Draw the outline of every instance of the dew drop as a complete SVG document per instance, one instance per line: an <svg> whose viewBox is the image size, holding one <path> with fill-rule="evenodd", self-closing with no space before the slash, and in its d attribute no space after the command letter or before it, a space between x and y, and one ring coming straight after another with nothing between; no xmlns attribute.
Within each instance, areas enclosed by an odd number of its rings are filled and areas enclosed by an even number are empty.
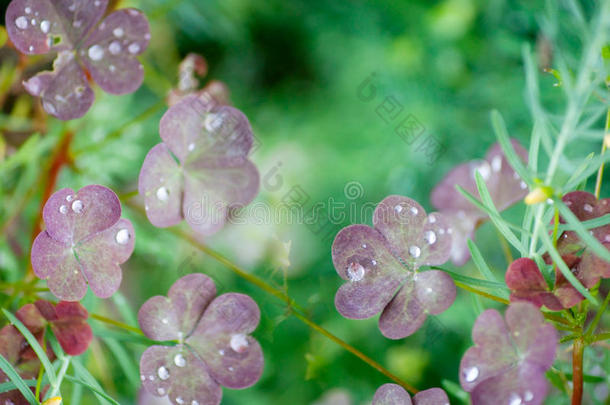
<svg viewBox="0 0 610 405"><path fill-rule="evenodd" d="M147 378L143 375L140 376L141 381L143 381Z"/></svg>
<svg viewBox="0 0 610 405"><path fill-rule="evenodd" d="M431 245L435 243L437 239L435 231L429 230L425 232L424 237L427 243Z"/></svg>
<svg viewBox="0 0 610 405"><path fill-rule="evenodd" d="M426 290L427 293L429 293L433 292L433 289L431 287L427 287Z"/></svg>
<svg viewBox="0 0 610 405"><path fill-rule="evenodd" d="M49 21L45 20L41 22L40 27L42 32L46 34L47 33L48 33L50 29L50 25L51 25Z"/></svg>
<svg viewBox="0 0 610 405"><path fill-rule="evenodd" d="M522 189L526 189L527 187L526 183L523 181L521 181L520 184L520 188Z"/></svg>
<svg viewBox="0 0 610 405"><path fill-rule="evenodd" d="M490 176L491 172L489 164L486 162L485 162L479 166L476 170L480 173L481 177L485 180L488 180Z"/></svg>
<svg viewBox="0 0 610 405"><path fill-rule="evenodd" d="M527 390L524 394L524 399L526 402L531 401L534 397L533 393L531 391Z"/></svg>
<svg viewBox="0 0 610 405"><path fill-rule="evenodd" d="M223 349L221 349L218 351L219 355L224 356L225 352Z"/></svg>
<svg viewBox="0 0 610 405"><path fill-rule="evenodd" d="M354 262L353 262L348 265L347 271L347 275L350 281L355 282L360 281L364 278L365 272L365 270L363 266L358 263Z"/></svg>
<svg viewBox="0 0 610 405"><path fill-rule="evenodd" d="M193 151L195 147L195 144L194 143L190 143L188 146L188 151Z"/></svg>
<svg viewBox="0 0 610 405"><path fill-rule="evenodd" d="M34 51L34 46L30 45L28 49L31 53L32 52Z"/></svg>
<svg viewBox="0 0 610 405"><path fill-rule="evenodd" d="M421 255L421 249L417 246L414 245L409 248L409 253L412 257L417 258Z"/></svg>
<svg viewBox="0 0 610 405"><path fill-rule="evenodd" d="M517 172L513 172L513 179L515 180L519 180L520 178L519 174Z"/></svg>
<svg viewBox="0 0 610 405"><path fill-rule="evenodd" d="M28 26L28 22L26 17L22 16L21 16L17 18L16 17L15 24L19 29L25 30Z"/></svg>
<svg viewBox="0 0 610 405"><path fill-rule="evenodd" d="M403 209L404 208L400 205L396 205L394 208L395 212L400 213Z"/></svg>
<svg viewBox="0 0 610 405"><path fill-rule="evenodd" d="M216 114L212 114L212 113L207 115L204 121L204 125L206 129L210 132L211 132L218 129L222 124L222 117L221 117Z"/></svg>
<svg viewBox="0 0 610 405"><path fill-rule="evenodd" d="M110 65L109 68L109 69L111 72L115 72L116 68L114 65Z"/></svg>
<svg viewBox="0 0 610 405"><path fill-rule="evenodd" d="M161 187L157 189L156 193L156 197L161 201L167 201L169 196L169 192L166 187Z"/></svg>
<svg viewBox="0 0 610 405"><path fill-rule="evenodd" d="M194 400L191 402L191 405L200 405L198 401Z"/></svg>
<svg viewBox="0 0 610 405"><path fill-rule="evenodd" d="M436 217L434 215L430 215L429 218L428 222L432 224L436 222Z"/></svg>
<svg viewBox="0 0 610 405"><path fill-rule="evenodd" d="M66 195L66 200L67 202L71 202L73 200L73 196L69 195L67 197Z"/></svg>
<svg viewBox="0 0 610 405"><path fill-rule="evenodd" d="M169 322L170 321L166 318L162 318L161 322L164 324L168 324Z"/></svg>
<svg viewBox="0 0 610 405"><path fill-rule="evenodd" d="M170 375L168 369L163 366L162 366L158 368L157 373L158 377L162 380L166 380L169 379Z"/></svg>
<svg viewBox="0 0 610 405"><path fill-rule="evenodd" d="M374 259L372 259L371 262L373 266L376 266L377 265L377 261Z"/></svg>
<svg viewBox="0 0 610 405"><path fill-rule="evenodd" d="M177 397L176 400L177 403L180 404L184 404L184 400L181 397Z"/></svg>
<svg viewBox="0 0 610 405"><path fill-rule="evenodd" d="M118 27L113 30L114 37L121 38L124 34L124 30L122 28Z"/></svg>
<svg viewBox="0 0 610 405"><path fill-rule="evenodd" d="M30 14L32 10L31 9L30 7L26 7L24 11L25 11L26 14Z"/></svg>
<svg viewBox="0 0 610 405"><path fill-rule="evenodd" d="M65 205L61 205L59 209L59 212L63 214L67 214L68 210L68 207Z"/></svg>
<svg viewBox="0 0 610 405"><path fill-rule="evenodd" d="M72 210L76 213L81 213L83 209L83 204L81 200L75 200L72 204L71 206Z"/></svg>
<svg viewBox="0 0 610 405"><path fill-rule="evenodd" d="M492 165L492 169L494 172L498 172L501 170L502 166L502 160L500 156L498 155L496 155L492 160L491 167Z"/></svg>
<svg viewBox="0 0 610 405"><path fill-rule="evenodd" d="M367 244L362 244L362 248L366 249L367 248Z"/></svg>
<svg viewBox="0 0 610 405"><path fill-rule="evenodd" d="M231 349L236 352L238 353L242 353L246 351L248 347L248 343L247 336L244 334L235 334L231 336L230 345Z"/></svg>
<svg viewBox="0 0 610 405"><path fill-rule="evenodd" d="M165 389L161 387L160 387L157 389L157 393L160 395L165 395Z"/></svg>
<svg viewBox="0 0 610 405"><path fill-rule="evenodd" d="M591 205L587 203L583 205L583 208L585 211L590 213L593 212L593 206L591 206Z"/></svg>
<svg viewBox="0 0 610 405"><path fill-rule="evenodd" d="M123 245L127 244L130 238L130 235L128 229L123 228L118 231L115 236L115 239L118 244Z"/></svg>
<svg viewBox="0 0 610 405"><path fill-rule="evenodd" d="M109 46L108 48L110 53L114 55L116 55L120 53L121 51L121 46L119 42L120 41L113 41Z"/></svg>
<svg viewBox="0 0 610 405"><path fill-rule="evenodd" d="M412 215L417 215L419 211L418 210L416 207L412 207L411 206L410 211Z"/></svg>
<svg viewBox="0 0 610 405"><path fill-rule="evenodd" d="M90 59L94 61L98 61L102 59L104 55L104 51L102 47L98 45L92 45L88 50L88 55Z"/></svg>
<svg viewBox="0 0 610 405"><path fill-rule="evenodd" d="M73 26L76 28L80 28L82 25L82 20L76 20L73 22Z"/></svg>
<svg viewBox="0 0 610 405"><path fill-rule="evenodd" d="M133 43L129 45L128 49L129 53L133 54L137 54L140 50L140 45L136 43Z"/></svg>
<svg viewBox="0 0 610 405"><path fill-rule="evenodd" d="M229 368L228 366L228 370L232 372L233 370L234 372L234 367L230 366Z"/></svg>
<svg viewBox="0 0 610 405"><path fill-rule="evenodd" d="M519 395L515 394L511 394L510 398L509 399L509 405L521 405L522 403L522 399Z"/></svg>
<svg viewBox="0 0 610 405"><path fill-rule="evenodd" d="M472 367L464 371L464 374L466 382L472 382L476 380L478 378L479 374L479 369L476 367Z"/></svg>
<svg viewBox="0 0 610 405"><path fill-rule="evenodd" d="M174 357L174 362L177 367L183 367L186 365L186 361L183 355L179 353Z"/></svg>

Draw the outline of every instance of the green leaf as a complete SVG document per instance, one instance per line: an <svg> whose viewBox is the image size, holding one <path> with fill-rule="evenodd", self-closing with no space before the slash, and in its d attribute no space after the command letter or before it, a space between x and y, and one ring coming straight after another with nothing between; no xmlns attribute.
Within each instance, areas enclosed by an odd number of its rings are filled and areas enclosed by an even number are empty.
<svg viewBox="0 0 610 405"><path fill-rule="evenodd" d="M525 252L522 245L515 235L506 224L495 207L484 180L479 172L475 170L475 179L478 191L481 197L482 202L488 209L490 213L490 217L495 226L500 232L516 249L520 251L521 255L525 257Z"/></svg>
<svg viewBox="0 0 610 405"><path fill-rule="evenodd" d="M10 312L3 308L2 310L4 314L13 325L20 331L36 354L43 366L48 377L50 384L55 387L57 384L57 377L51 362L37 340L19 319L18 319Z"/></svg>
<svg viewBox="0 0 610 405"><path fill-rule="evenodd" d="M610 224L610 214L605 214L603 216L589 220L580 222L585 229L591 229ZM575 231L576 227L570 224L559 224L558 229L559 233L566 231ZM550 225L547 229L552 229L554 225Z"/></svg>
<svg viewBox="0 0 610 405"><path fill-rule="evenodd" d="M470 277L441 268L442 267L431 266L430 269L440 270L448 274L455 280L471 286L481 287L488 289L499 289L504 291L508 290L505 284L498 282L479 279Z"/></svg>
<svg viewBox="0 0 610 405"><path fill-rule="evenodd" d="M452 381L448 380L442 380L441 386L451 395L459 400L465 404L470 404L469 398L469 394L464 391L459 385Z"/></svg>
<svg viewBox="0 0 610 405"><path fill-rule="evenodd" d="M467 241L468 247L472 257L473 261L483 276L488 280L498 282L495 276L485 261L480 251L476 245L472 240L468 239Z"/></svg>
<svg viewBox="0 0 610 405"><path fill-rule="evenodd" d="M113 405L120 405L120 403L115 400L103 391L99 384L96 386L89 383L80 379L70 375L65 375L65 379L72 382L83 386L91 390L97 396L101 397L109 403Z"/></svg>
<svg viewBox="0 0 610 405"><path fill-rule="evenodd" d="M578 168L562 188L562 191L571 191L577 187L581 183L587 179L598 171L600 166L610 161L610 152L606 151L603 155L599 155L594 157L593 158L594 154L590 154L585 160Z"/></svg>
<svg viewBox="0 0 610 405"><path fill-rule="evenodd" d="M27 401L34 405L39 403L30 389L27 383L21 378L17 372L10 363L4 356L0 355L0 367L4 373L5 373L15 386L22 394ZM34 387L36 383L34 379Z"/></svg>
<svg viewBox="0 0 610 405"><path fill-rule="evenodd" d="M139 372L138 368L132 360L130 353L128 353L122 345L118 343L115 339L109 338L104 338L103 340L113 354L123 371L125 375L129 381L131 387L138 387L140 384Z"/></svg>
<svg viewBox="0 0 610 405"><path fill-rule="evenodd" d="M578 291L594 305L597 306L598 302L590 293L580 282L574 275L567 266L563 260L546 232L539 232L542 241L551 257L558 267L564 276L572 285Z"/></svg>
<svg viewBox="0 0 610 405"><path fill-rule="evenodd" d="M106 394L101 386L97 381L90 373L80 362L77 358L73 358L72 363L75 373L82 379L77 381L72 381L70 376L67 375L64 377L71 381L84 386L92 390L98 400L102 405L113 404L119 404L115 401Z"/></svg>

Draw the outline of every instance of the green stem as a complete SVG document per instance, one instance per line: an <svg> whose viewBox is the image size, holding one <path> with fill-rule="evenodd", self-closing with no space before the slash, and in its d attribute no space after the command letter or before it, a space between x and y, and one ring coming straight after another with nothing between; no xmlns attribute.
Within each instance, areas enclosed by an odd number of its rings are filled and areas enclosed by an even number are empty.
<svg viewBox="0 0 610 405"><path fill-rule="evenodd" d="M58 395L60 391L60 387L65 376L71 360L71 356L66 355L61 358L61 366L59 371L57 375L57 382L55 386L53 386L51 392L47 396L48 398L52 398Z"/></svg>
<svg viewBox="0 0 610 405"><path fill-rule="evenodd" d="M599 200L601 190L602 178L603 180L604 163L601 163L597 176L595 188L595 197ZM610 109L608 109L606 117L604 136L602 143L601 156L605 153L607 148L606 143L606 138L609 134L610 128Z"/></svg>
<svg viewBox="0 0 610 405"><path fill-rule="evenodd" d="M103 316L96 314L90 314L90 317L101 322L103 322L125 330L144 336L144 333L138 328Z"/></svg>
<svg viewBox="0 0 610 405"><path fill-rule="evenodd" d="M584 339L581 337L574 341L573 346L573 373L572 380L573 384L572 405L582 405L583 387L583 361L585 344Z"/></svg>

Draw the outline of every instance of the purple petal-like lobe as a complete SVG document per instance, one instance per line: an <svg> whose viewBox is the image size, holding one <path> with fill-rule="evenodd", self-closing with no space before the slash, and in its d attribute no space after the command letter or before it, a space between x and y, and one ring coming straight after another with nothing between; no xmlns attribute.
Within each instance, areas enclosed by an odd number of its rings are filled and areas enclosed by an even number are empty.
<svg viewBox="0 0 610 405"><path fill-rule="evenodd" d="M136 57L142 53L147 48L150 37L149 25L147 19L140 11L133 9L122 9L112 13L104 19L102 23L95 28L84 44L80 52L81 58L96 83L105 91L112 94L124 94L133 92L139 88L143 80L144 74L142 66Z"/></svg>
<svg viewBox="0 0 610 405"><path fill-rule="evenodd" d="M383 385L377 389L372 402L372 405L412 405L411 399L409 395L404 388L396 384L387 383Z"/></svg>
<svg viewBox="0 0 610 405"><path fill-rule="evenodd" d="M415 269L422 265L437 265L445 263L450 257L451 242L450 227L445 219L439 213L433 213L428 216L422 206L410 198L395 195L387 197L376 207L373 218L373 224L386 238L392 250Z"/></svg>
<svg viewBox="0 0 610 405"><path fill-rule="evenodd" d="M84 238L94 233L102 231L112 226L119 220L121 213L121 207L117 196L113 191L105 187L97 185L90 185L83 188L76 193L71 189L62 189L53 194L46 203L43 210L43 218L50 236L59 241L70 245L78 243Z"/></svg>
<svg viewBox="0 0 610 405"><path fill-rule="evenodd" d="M544 374L553 363L558 342L557 330L550 324L545 323L541 312L532 304L525 302L518 302L510 305L505 315L506 323L496 310L487 310L478 318L473 329L473 339L476 345L467 351L462 359L460 367L460 381L463 388L470 393L473 405L484 405L490 403L514 403L536 405L543 403L547 390L547 382Z"/></svg>
<svg viewBox="0 0 610 405"><path fill-rule="evenodd" d="M167 340L182 340L191 334L206 308L216 295L216 288L212 280L204 274L194 273L185 276L176 281L169 290L167 298L160 296L152 297L143 304L138 313L138 321L141 329L149 338L160 341Z"/></svg>
<svg viewBox="0 0 610 405"><path fill-rule="evenodd" d="M449 400L445 391L439 388L433 388L418 392L413 398L414 405L449 405Z"/></svg>
<svg viewBox="0 0 610 405"><path fill-rule="evenodd" d="M422 326L428 314L438 314L446 310L454 302L456 294L456 288L451 277L440 271L434 270L416 274L414 280L406 283L384 310L379 321L379 327L384 336L393 339L400 339L412 334Z"/></svg>
<svg viewBox="0 0 610 405"><path fill-rule="evenodd" d="M23 83L25 89L34 96L41 97L43 107L46 112L62 120L69 120L79 118L85 115L93 103L95 96L87 81L85 74L74 58L73 54L67 51L59 54L54 63L54 68L52 72L42 72Z"/></svg>
<svg viewBox="0 0 610 405"><path fill-rule="evenodd" d="M41 54L53 51L71 50L82 40L89 31L102 17L106 9L108 0L98 0L94 2L87 0L13 0L8 6L6 16L6 25L9 36L17 48L22 52L28 54Z"/></svg>
<svg viewBox="0 0 610 405"><path fill-rule="evenodd" d="M222 397L222 391L219 385L209 376L205 363L183 345L178 345L173 347L151 346L143 354L140 361L140 372L143 385L148 392L159 397L167 396L173 405L180 405L197 403L201 405L218 405Z"/></svg>
<svg viewBox="0 0 610 405"><path fill-rule="evenodd" d="M158 227L166 227L178 224L182 219L183 178L181 169L165 144L161 143L153 147L148 153L144 161L139 177L139 194L145 197L145 205L147 217L152 224Z"/></svg>
<svg viewBox="0 0 610 405"><path fill-rule="evenodd" d="M228 293L220 296L214 300L206 310L194 333L187 339L187 344L192 347L199 356L204 359L210 373L217 382L224 386L235 389L249 387L258 381L262 373L264 361L262 351L258 342L248 334L254 331L260 320L260 311L256 303L246 295L234 293Z"/></svg>
<svg viewBox="0 0 610 405"><path fill-rule="evenodd" d="M94 294L101 298L107 298L113 295L119 288L122 278L122 272L119 265L126 261L131 255L134 249L135 239L135 232L130 221L126 219L120 219L115 225L84 240L75 247L83 272Z"/></svg>
<svg viewBox="0 0 610 405"><path fill-rule="evenodd" d="M210 168L203 170L199 169L185 168L183 214L186 221L195 231L203 235L210 235L221 229L225 223L228 210L233 207L241 207L253 200L259 190L259 173L254 164L247 160L241 160L237 166L230 166Z"/></svg>
<svg viewBox="0 0 610 405"><path fill-rule="evenodd" d="M333 264L339 276L348 282L339 288L335 298L335 304L338 311L347 318L359 319L368 318L382 311L395 294L402 282L407 279L408 274L399 261L391 254L386 240L380 232L365 225L352 225L343 229L337 234L332 247Z"/></svg>
<svg viewBox="0 0 610 405"><path fill-rule="evenodd" d="M66 301L78 301L83 298L87 290L86 282L81 272L81 268L77 260L71 247L59 242L49 235L48 231L43 231L38 235L33 244L31 254L32 266L35 273L39 278L48 280L48 286L52 293L59 298Z"/></svg>

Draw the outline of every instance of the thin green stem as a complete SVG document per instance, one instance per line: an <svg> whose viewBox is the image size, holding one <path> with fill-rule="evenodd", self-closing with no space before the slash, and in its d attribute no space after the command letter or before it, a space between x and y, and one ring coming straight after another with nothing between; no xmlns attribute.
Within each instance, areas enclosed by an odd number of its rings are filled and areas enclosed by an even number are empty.
<svg viewBox="0 0 610 405"><path fill-rule="evenodd" d="M57 381L56 385L52 387L50 394L46 397L52 398L58 395L60 391L60 387L65 376L71 360L71 356L65 354L61 359L61 366L59 371L57 375Z"/></svg>
<svg viewBox="0 0 610 405"><path fill-rule="evenodd" d="M573 384L572 399L572 405L582 405L583 387L583 365L584 349L586 345L583 338L581 337L574 341L573 346L573 373L572 380Z"/></svg>
<svg viewBox="0 0 610 405"><path fill-rule="evenodd" d="M599 200L601 190L601 186L603 178L603 173L605 164L601 163L597 176L595 188L595 197ZM606 117L604 136L602 143L601 155L605 154L607 147L606 142L606 138L609 134L610 126L610 109L608 109Z"/></svg>
<svg viewBox="0 0 610 405"><path fill-rule="evenodd" d="M114 326L143 336L144 334L140 329L124 323L96 314L90 314L90 317L101 322L103 322Z"/></svg>

